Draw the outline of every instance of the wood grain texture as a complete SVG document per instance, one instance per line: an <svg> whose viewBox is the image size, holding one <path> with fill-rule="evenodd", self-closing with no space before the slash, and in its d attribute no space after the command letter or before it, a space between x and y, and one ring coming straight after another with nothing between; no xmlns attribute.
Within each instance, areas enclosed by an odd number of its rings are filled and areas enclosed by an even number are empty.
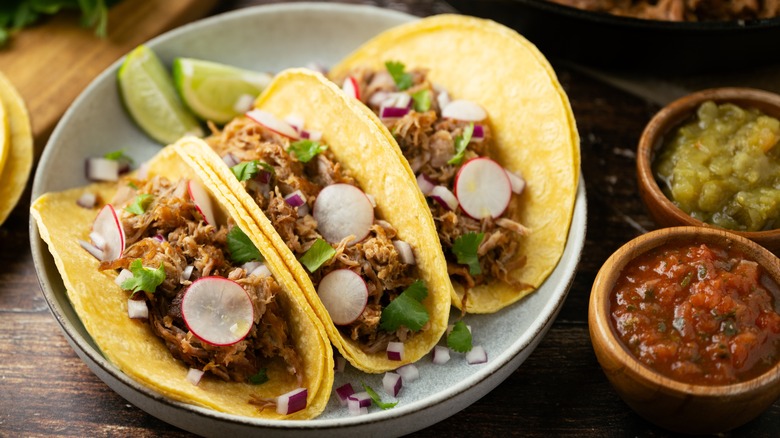
<svg viewBox="0 0 780 438"><path fill-rule="evenodd" d="M79 26L79 15L75 13L62 13L46 19L41 23L14 34L8 46L0 50L0 68L19 91L25 100L31 114L34 137L39 152L58 120L70 104L92 79L107 67L137 45L165 31L205 15L213 9L218 0L123 0L110 9L107 38L96 37L93 30Z"/></svg>
<svg viewBox="0 0 780 438"><path fill-rule="evenodd" d="M597 272L609 255L625 242L656 227L639 199L634 170L636 144L644 126L659 107L631 96L554 62L554 67L570 99L582 139L582 165L588 200L588 227L583 257L569 295L552 329L526 361L497 388L461 412L440 423L411 435L415 437L506 436L548 437L553 436L592 437L664 437L673 435L643 420L624 404L609 384L597 361L588 335L587 314L590 289ZM88 436L189 437L194 436L161 421L131 405L100 381L79 359L63 337L40 292L28 244L29 191L0 230L0 436L44 437L55 436L75 437ZM726 436L775 437L780 429L780 400L760 417ZM372 4L421 15L449 11L445 2L435 0L365 0L350 3ZM220 3L217 12L255 4L267 4L269 0L243 0Z"/></svg>

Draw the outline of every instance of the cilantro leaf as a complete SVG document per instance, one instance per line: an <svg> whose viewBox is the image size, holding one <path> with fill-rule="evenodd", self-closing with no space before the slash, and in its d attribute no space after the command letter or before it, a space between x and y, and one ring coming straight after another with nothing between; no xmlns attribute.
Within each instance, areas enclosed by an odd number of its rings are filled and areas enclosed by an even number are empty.
<svg viewBox="0 0 780 438"><path fill-rule="evenodd" d="M141 259L135 259L131 264L129 270L132 272L133 276L122 282L121 287L126 290L131 290L134 294L140 291L144 291L150 293L154 293L156 289L165 279L165 270L162 261L157 269L143 267Z"/></svg>
<svg viewBox="0 0 780 438"><path fill-rule="evenodd" d="M398 90L403 91L409 88L413 85L413 79L411 74L405 72L405 66L402 62L394 61L385 61L385 66L393 79L395 83Z"/></svg>
<svg viewBox="0 0 780 438"><path fill-rule="evenodd" d="M418 331L429 321L430 316L427 310L421 302L427 295L427 287L418 279L383 309L380 320L380 328L386 331L391 332L397 330L400 326L404 326L413 331Z"/></svg>
<svg viewBox="0 0 780 438"><path fill-rule="evenodd" d="M254 245L250 239L238 226L234 226L227 234L227 245L232 261L237 264L243 264L250 261L262 260L262 256L258 249Z"/></svg>
<svg viewBox="0 0 780 438"><path fill-rule="evenodd" d="M305 266L311 273L313 273L326 262L332 258L335 255L336 251L331 245L319 237L304 255L299 258L299 262Z"/></svg>
<svg viewBox="0 0 780 438"><path fill-rule="evenodd" d="M269 379L268 374L267 376L267 371L265 368L261 368L255 375L249 376L248 380L251 384L258 385L262 384L268 381Z"/></svg>
<svg viewBox="0 0 780 438"><path fill-rule="evenodd" d="M259 170L258 166L259 160L253 160L251 161L242 162L231 167L231 170L235 177L240 181L245 181L253 178L257 174Z"/></svg>
<svg viewBox="0 0 780 438"><path fill-rule="evenodd" d="M376 405L383 410L386 410L395 407L399 402L383 402L378 394L369 386L364 383L361 383L364 389L369 395L373 402Z"/></svg>
<svg viewBox="0 0 780 438"><path fill-rule="evenodd" d="M484 233L477 233L471 232L460 236L454 241L452 250L456 257L459 264L465 264L469 266L469 271L471 275L477 275L481 274L481 267L479 263L477 251L484 237Z"/></svg>
<svg viewBox="0 0 780 438"><path fill-rule="evenodd" d="M455 155L448 162L448 164L453 164L457 165L461 163L465 155L465 152L469 143L470 143L473 134L474 128L474 124L470 122L463 130L462 134L457 136L454 141L455 145Z"/></svg>
<svg viewBox="0 0 780 438"><path fill-rule="evenodd" d="M432 94L430 90L426 89L422 89L412 94L413 104L414 110L418 112L425 112L430 109L431 105Z"/></svg>
<svg viewBox="0 0 780 438"><path fill-rule="evenodd" d="M146 210L153 200L154 196L150 194L140 194L135 197L133 202L125 208L125 211L138 215L145 214Z"/></svg>
<svg viewBox="0 0 780 438"><path fill-rule="evenodd" d="M125 154L125 150L121 149L116 151L106 153L103 157L107 159L130 164L133 164L133 161L131 157Z"/></svg>
<svg viewBox="0 0 780 438"><path fill-rule="evenodd" d="M458 321L454 325L447 337L447 346L454 351L461 353L466 353L472 349L472 335L466 324L462 321Z"/></svg>
<svg viewBox="0 0 780 438"><path fill-rule="evenodd" d="M313 157L326 150L327 146L323 145L316 141L308 140L299 140L290 145L287 151L292 154L301 162L306 163L310 161Z"/></svg>
<svg viewBox="0 0 780 438"><path fill-rule="evenodd" d="M120 0L18 0L4 3L0 8L0 45L6 43L11 31L16 31L34 24L41 19L43 14L54 15L65 9L81 10L81 25L95 28L95 34L100 37L106 37L108 21L108 7Z"/></svg>

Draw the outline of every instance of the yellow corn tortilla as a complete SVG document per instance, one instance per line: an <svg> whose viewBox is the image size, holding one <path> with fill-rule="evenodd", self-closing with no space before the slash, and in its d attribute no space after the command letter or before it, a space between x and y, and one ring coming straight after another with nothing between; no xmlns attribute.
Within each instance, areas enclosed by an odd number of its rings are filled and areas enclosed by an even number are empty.
<svg viewBox="0 0 780 438"><path fill-rule="evenodd" d="M375 37L349 55L330 71L330 77L340 85L350 70L357 67L384 68L385 61L400 61L410 70L416 68L429 69L428 80L445 88L453 99L467 99L478 103L486 109L496 143L490 156L510 171L518 171L526 178L527 186L518 203L510 206L510 217L530 228L531 234L522 239L519 252L527 256L527 265L511 275L528 288L517 288L497 282L472 289L469 294L465 311L475 313L494 312L519 300L539 287L556 266L565 248L576 196L580 164L579 138L569 101L551 66L535 46L514 31L492 21L465 16L445 14L428 18L393 28ZM453 304L460 308L464 289L456 284ZM397 155L405 161L401 151L397 148ZM394 141L386 128L384 135Z"/></svg>
<svg viewBox="0 0 780 438"><path fill-rule="evenodd" d="M86 329L103 354L124 373L166 397L236 415L273 419L307 419L320 415L328 401L333 381L333 356L324 328L306 302L296 283L276 253L267 249L270 245L254 224L245 220L246 216L237 205L222 197L223 189L202 181L211 194L219 219L230 215L264 255L266 263L284 291L276 296L286 312L294 345L303 362L304 386L308 388L308 401L306 409L290 415L278 415L273 407L262 410L248 403L252 395L262 398L273 398L299 387L296 378L285 371L285 365L280 361L272 362L268 368L269 382L259 385L223 381L205 376L196 387L185 379L189 368L171 355L163 341L156 337L146 322L130 319L127 313L128 294L115 284L116 272L98 271L99 261L79 246L78 239L88 241L92 223L101 205L91 209L79 207L75 201L86 191L97 193L100 200L111 200L117 189L117 183L99 183L60 192L44 194L33 202L31 212L36 221L41 236L47 243L63 280L69 299ZM197 177L172 147L166 147L150 163L149 176L162 175L172 180Z"/></svg>
<svg viewBox="0 0 780 438"><path fill-rule="evenodd" d="M417 333L404 343L404 360L399 362L388 359L385 351L369 354L361 350L356 342L340 333L322 304L306 271L276 232L270 222L222 160L205 142L193 138L182 145L203 170L210 168L225 186L230 188L278 251L295 277L316 313L325 323L331 342L352 365L365 372L376 373L394 369L404 364L417 361L434 347L447 328L452 288L447 272L446 262L441 251L432 217L418 188L411 169L395 155L395 151L378 126L369 119L370 111L358 102L350 99L337 87L322 75L303 69L291 69L278 74L256 102L256 107L282 118L290 114L302 115L308 129L323 132L322 141L334 155L339 164L351 175L366 193L375 195L377 216L391 223L398 230L398 238L410 244L416 257L418 273L428 288L428 296L423 302L430 316L427 329Z"/></svg>
<svg viewBox="0 0 780 438"><path fill-rule="evenodd" d="M0 73L0 103L3 108L2 135L0 149L0 225L5 221L18 202L26 186L33 163L33 141L30 120L26 107L22 98L14 87L2 73Z"/></svg>

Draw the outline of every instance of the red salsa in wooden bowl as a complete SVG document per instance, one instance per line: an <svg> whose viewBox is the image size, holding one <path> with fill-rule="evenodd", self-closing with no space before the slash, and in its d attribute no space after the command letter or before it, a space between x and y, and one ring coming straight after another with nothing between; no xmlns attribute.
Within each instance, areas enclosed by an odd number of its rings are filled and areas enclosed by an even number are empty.
<svg viewBox="0 0 780 438"><path fill-rule="evenodd" d="M709 385L722 385L749 380L769 370L780 358L780 316L778 312L779 288L761 266L736 250L705 244L672 243L654 249L632 260L623 270L611 294L610 313L613 328L629 351L642 363L668 377L685 383Z"/></svg>

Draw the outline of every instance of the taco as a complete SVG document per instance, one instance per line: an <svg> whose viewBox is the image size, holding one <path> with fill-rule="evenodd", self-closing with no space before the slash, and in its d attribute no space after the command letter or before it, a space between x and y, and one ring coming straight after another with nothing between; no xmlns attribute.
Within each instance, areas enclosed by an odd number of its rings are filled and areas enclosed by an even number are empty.
<svg viewBox="0 0 780 438"><path fill-rule="evenodd" d="M28 111L21 96L8 79L0 72L0 123L0 226L5 221L19 201L25 189L33 163L33 138Z"/></svg>
<svg viewBox="0 0 780 438"><path fill-rule="evenodd" d="M432 349L446 329L449 316L451 287L431 217L409 169L397 156L364 105L349 98L322 75L302 68L280 72L257 100L255 109L217 129L204 142L193 138L182 148L235 194L286 262L315 311L324 322L332 343L355 368L376 374L416 361Z"/></svg>
<svg viewBox="0 0 780 438"><path fill-rule="evenodd" d="M173 399L236 415L274 419L307 419L321 414L329 398L333 380L333 356L324 328L314 314L281 259L233 197L222 188L201 180L177 153L175 146L169 146L156 155L143 169L113 183L101 183L44 195L34 201L31 210L42 238L47 242L74 309L101 352L125 374L163 395Z"/></svg>
<svg viewBox="0 0 780 438"><path fill-rule="evenodd" d="M373 110L388 140L399 144L399 156L409 163L427 199L455 287L453 304L466 312L491 313L517 301L538 288L556 266L564 250L571 221L579 177L579 140L570 104L549 63L533 45L512 30L491 21L458 15L440 15L390 29L361 46L330 71L330 78Z"/></svg>

